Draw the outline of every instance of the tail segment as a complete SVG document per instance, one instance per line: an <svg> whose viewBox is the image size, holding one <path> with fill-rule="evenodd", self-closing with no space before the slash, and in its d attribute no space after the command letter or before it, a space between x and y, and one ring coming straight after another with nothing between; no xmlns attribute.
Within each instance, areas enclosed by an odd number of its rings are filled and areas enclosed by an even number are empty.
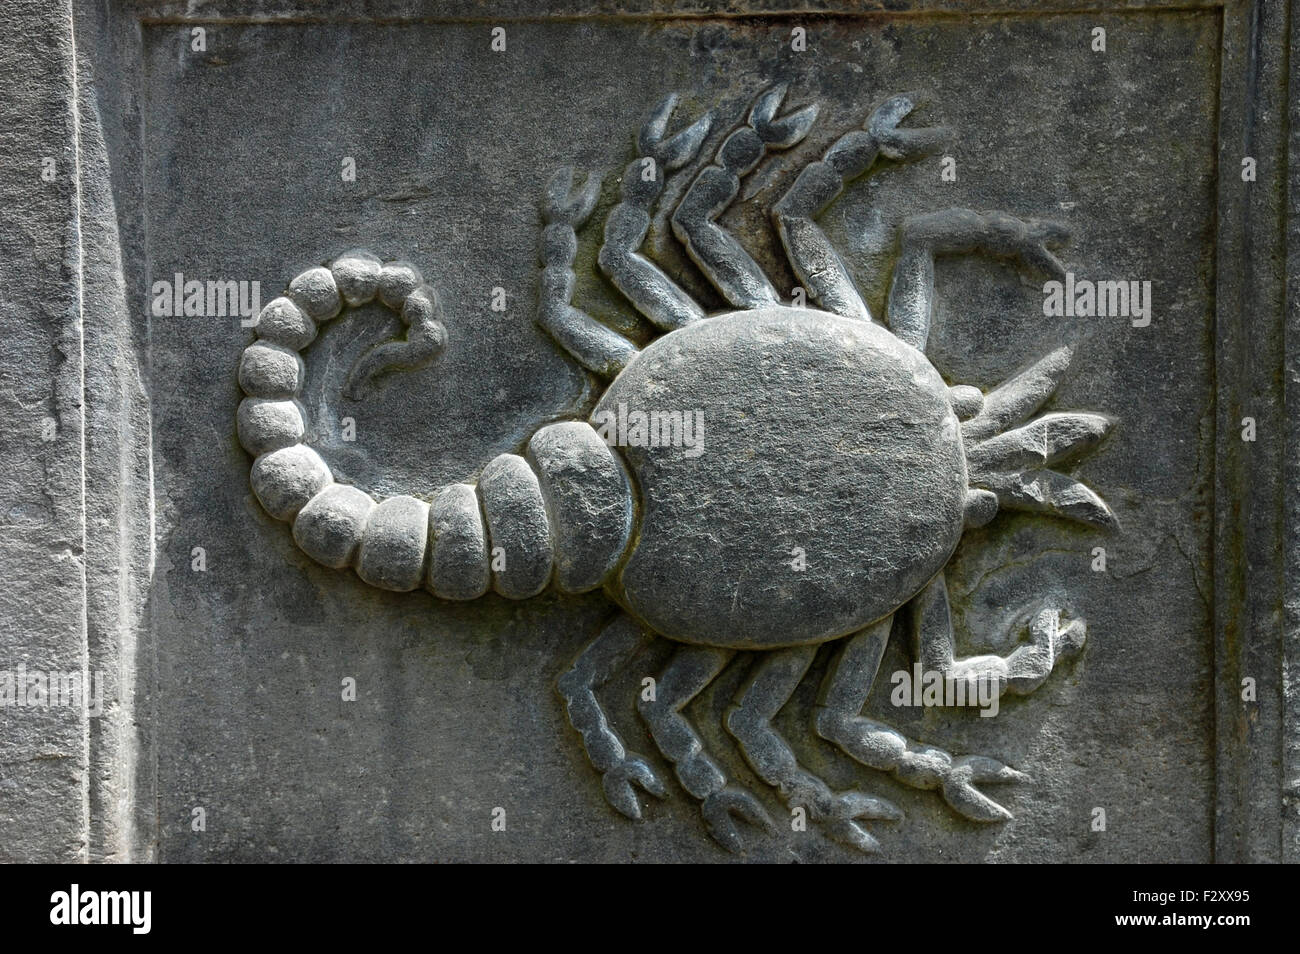
<svg viewBox="0 0 1300 954"><path fill-rule="evenodd" d="M250 478L255 496L273 518L292 523L295 542L313 559L331 568L353 567L365 582L387 590L410 591L422 586L442 598L467 601L492 590L517 600L538 594L553 581L564 592L578 593L597 588L610 575L626 549L632 532L633 502L629 478L620 459L586 422L566 422L545 426L533 435L523 456L503 453L486 466L475 483L457 483L439 489L429 502L407 494L378 501L357 487L336 483L326 461L304 441L308 429L300 401L305 369L299 353L316 338L317 325L376 298L400 314L407 328L405 339L382 343L363 356L348 378L347 393L355 397L386 371L419 369L437 359L445 348L446 334L437 297L413 266L403 262L384 263L366 251L346 252L328 268L312 268L291 281L287 294L269 303L258 318L257 341L245 349L238 376L246 397L238 408L238 438L254 459Z"/></svg>

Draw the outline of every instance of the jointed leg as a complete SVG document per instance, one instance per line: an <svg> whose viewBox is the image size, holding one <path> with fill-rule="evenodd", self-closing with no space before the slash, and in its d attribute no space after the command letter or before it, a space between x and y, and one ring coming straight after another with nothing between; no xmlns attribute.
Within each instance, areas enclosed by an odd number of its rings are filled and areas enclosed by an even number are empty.
<svg viewBox="0 0 1300 954"><path fill-rule="evenodd" d="M640 803L632 787L633 783L661 799L667 794L662 783L642 758L626 750L620 738L609 724L607 716L594 691L625 665L632 656L651 641L650 635L628 616L621 613L578 656L571 669L558 679L557 688L565 703L569 721L580 734L590 762L602 774L605 793L611 804L628 817L639 819L641 815Z"/></svg>
<svg viewBox="0 0 1300 954"><path fill-rule="evenodd" d="M854 820L864 818L898 820L903 814L889 802L854 791L834 793L825 782L801 767L785 739L775 731L771 721L786 703L806 673L816 653L816 646L809 646L777 651L765 655L726 716L726 727L738 739L744 757L763 780L777 788L784 801L792 808L803 807L813 819L826 822L830 834L864 851L871 852L879 848L876 839Z"/></svg>
<svg viewBox="0 0 1300 954"><path fill-rule="evenodd" d="M688 253L730 303L738 308L754 308L779 304L779 296L758 265L738 241L713 220L739 195L741 177L754 169L768 150L788 148L803 139L816 117L817 106L806 107L780 119L775 119L775 113L785 95L786 86L780 85L761 93L749 115L748 125L733 131L719 148L714 164L701 171L673 213L672 220L674 232L684 245Z"/></svg>
<svg viewBox="0 0 1300 954"><path fill-rule="evenodd" d="M1026 781L1027 777L996 760L980 756L954 757L943 749L912 742L891 727L860 714L873 685L888 639L891 621L888 617L846 640L823 685L819 709L814 720L814 731L866 766L889 772L902 783L917 789L940 789L946 802L963 816L978 821L1000 821L1012 817L1008 811L973 787L976 782Z"/></svg>
<svg viewBox="0 0 1300 954"><path fill-rule="evenodd" d="M926 671L940 673L944 678L966 683L971 691L966 694L967 699L975 699L974 689L981 684L991 686L998 698L1005 693L1024 695L1034 691L1046 680L1057 660L1075 655L1083 646L1087 634L1084 620L1074 620L1062 628L1059 610L1048 608L1037 611L1029 622L1031 644L1019 647L1007 656L990 655L956 658L945 579L940 574L911 603L916 644L916 657Z"/></svg>
<svg viewBox="0 0 1300 954"><path fill-rule="evenodd" d="M663 140L668 119L677 101L676 95L671 95L662 102L641 132L640 143L642 154L625 169L622 187L623 200L609 213L605 227L605 240L598 257L600 268L610 280L650 321L663 330L673 330L702 317L704 313L698 304L654 263L638 251L649 230L652 206L662 193L667 181L667 174L693 159L711 127L712 115L707 115L668 140Z"/></svg>
<svg viewBox="0 0 1300 954"><path fill-rule="evenodd" d="M539 322L565 350L587 369L605 378L613 378L640 350L629 340L570 304L575 278L572 265L577 249L576 228L580 227L590 214L598 195L600 178L592 174L578 193L570 194L572 168L559 169L548 185L540 254L542 269L539 306Z"/></svg>
<svg viewBox="0 0 1300 954"><path fill-rule="evenodd" d="M897 125L921 102L917 93L894 96L873 112L864 129L851 131L835 142L820 161L813 162L803 169L792 187L772 209L775 225L793 268L810 298L836 314L868 321L872 318L839 254L815 220L840 195L846 183L865 173L882 153L893 160L910 161L932 153L946 142L951 133L944 128L900 129Z"/></svg>
<svg viewBox="0 0 1300 954"><path fill-rule="evenodd" d="M707 647L683 646L677 650L655 686L653 698L640 697L639 708L659 749L675 766L678 779L687 792L703 802L702 812L711 834L728 850L739 851L743 845L732 815L759 825L770 825L770 820L760 804L748 792L727 786L727 780L721 769L706 752L696 730L680 711L718 675L734 655L734 651Z"/></svg>
<svg viewBox="0 0 1300 954"><path fill-rule="evenodd" d="M967 209L953 208L910 217L902 224L902 251L894 271L888 302L889 327L895 336L921 350L925 349L931 324L934 288L934 258L938 254L978 251L995 256L1017 258L1026 264L1063 279L1066 269L1048 249L1061 245L1069 235L1064 227L1052 222L1019 220L1003 212L980 213Z"/></svg>

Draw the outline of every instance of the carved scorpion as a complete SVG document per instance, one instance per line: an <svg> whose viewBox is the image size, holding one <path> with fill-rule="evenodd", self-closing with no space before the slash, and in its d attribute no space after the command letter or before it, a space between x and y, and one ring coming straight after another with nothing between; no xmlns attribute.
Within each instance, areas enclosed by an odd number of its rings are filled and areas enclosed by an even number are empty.
<svg viewBox="0 0 1300 954"><path fill-rule="evenodd" d="M540 324L583 367L608 383L591 419L550 424L535 432L521 455L501 454L472 482L444 486L428 500L400 495L377 502L360 489L333 481L329 465L304 442L302 351L325 322L376 297L402 316L406 338L372 348L351 372L346 390L355 397L381 372L426 366L446 345L439 300L414 267L355 250L298 276L263 312L240 366L239 437L253 460L251 488L269 515L291 523L297 545L325 567L351 567L369 584L398 592L424 587L443 600L470 600L492 591L525 600L552 584L573 595L602 587L620 609L558 681L559 695L614 808L635 820L642 812L635 786L659 798L667 792L652 765L624 747L595 691L657 635L678 645L655 687L638 705L652 738L723 847L742 847L736 820L771 825L759 800L728 782L683 711L741 650L762 652L724 722L756 774L832 836L865 852L879 848L863 821L902 818L894 804L855 790L837 792L802 766L773 724L824 642L842 641L821 690L812 729L857 761L918 789L934 789L966 819L998 822L1011 814L975 786L1026 779L993 757L950 755L862 715L897 611L910 618L919 663L951 680L991 680L998 693L1029 694L1085 642L1086 624L1046 605L1027 614L1029 641L1005 656L956 657L943 571L966 527L985 525L1002 508L1053 513L1106 528L1116 523L1105 503L1086 486L1048 467L1101 441L1111 422L1097 414L1049 413L1024 423L1052 395L1072 353L1062 347L990 393L946 383L925 355L932 313L935 255L980 251L1063 275L1052 251L1067 237L1060 225L956 208L905 219L883 325L876 322L816 218L880 157L907 162L933 153L949 139L947 129L899 127L919 99L895 95L804 169L771 211L776 231L813 307L787 305L743 246L716 221L765 154L799 144L816 119L815 104L778 118L785 87L767 89L690 185L671 216L672 231L733 310L711 316L640 250L669 173L692 162L712 127L712 113L666 139L676 96L662 102L644 127L604 233L599 269L663 335L643 349L571 304L577 233L598 200L597 176L574 191L572 169L561 169L547 185L541 241ZM696 455L670 441L612 448L590 423L621 406L702 409L710 425L707 451ZM802 573L790 569L795 547L808 554Z"/></svg>

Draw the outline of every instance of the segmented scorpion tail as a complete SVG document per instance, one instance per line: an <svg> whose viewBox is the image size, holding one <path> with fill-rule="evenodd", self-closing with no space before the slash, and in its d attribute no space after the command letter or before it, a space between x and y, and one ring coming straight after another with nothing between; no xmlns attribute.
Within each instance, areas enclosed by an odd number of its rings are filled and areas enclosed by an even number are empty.
<svg viewBox="0 0 1300 954"><path fill-rule="evenodd" d="M380 373L424 367L441 356L447 339L437 296L409 262L384 262L369 252L354 249L328 266L308 269L291 282L286 295L269 303L258 316L257 341L245 349L239 368L239 382L246 395L238 410L239 441L254 458L251 473L252 490L269 516L292 523L294 541L315 561L332 568L353 567L364 582L388 590L409 591L423 586L442 599L469 600L493 590L509 598L534 596L554 581L561 590L575 593L595 589L609 576L626 549L632 529L633 505L629 479L623 463L588 423L573 420L543 427L532 436L523 456L504 453L488 463L474 483L454 483L438 490L427 500L405 494L378 501L359 488L336 482L326 461L304 441L308 430L301 395L305 369L299 353L316 338L318 324L338 317L346 307L363 305L377 298L400 315L406 327L405 339L380 344L363 356L349 376L345 390L357 397Z"/></svg>

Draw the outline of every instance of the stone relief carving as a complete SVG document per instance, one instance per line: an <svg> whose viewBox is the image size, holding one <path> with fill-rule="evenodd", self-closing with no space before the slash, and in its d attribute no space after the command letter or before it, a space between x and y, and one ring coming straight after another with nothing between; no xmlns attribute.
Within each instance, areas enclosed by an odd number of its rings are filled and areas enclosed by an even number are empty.
<svg viewBox="0 0 1300 954"><path fill-rule="evenodd" d="M489 592L524 600L552 585L573 595L602 588L620 609L557 682L560 696L612 806L633 819L641 817L640 791L661 798L668 790L651 764L625 747L595 692L653 638L673 640L678 648L638 707L654 742L701 809L710 835L731 851L743 847L738 822L772 824L759 800L728 781L682 710L742 650L761 654L724 721L755 773L832 836L865 852L879 849L865 822L903 817L892 803L858 790L837 791L804 767L772 724L825 642L840 644L821 691L812 730L859 762L916 789L936 790L957 814L992 823L1011 815L978 786L1024 780L1022 773L989 756L951 754L862 715L897 612L906 615L919 664L952 683L990 685L995 693L1030 694L1085 644L1086 622L1047 602L1027 609L1028 641L1007 655L957 657L943 572L966 528L985 525L1003 508L1052 514L1107 529L1116 519L1098 494L1052 467L1095 446L1110 431L1111 419L1093 413L1036 413L1052 394L1072 358L1069 347L1055 351L991 392L947 383L926 357L938 255L985 253L1063 277L1053 251L1067 236L1055 223L956 208L905 219L883 325L874 318L816 218L880 157L904 163L933 153L950 138L947 129L901 126L920 101L914 94L893 96L800 172L771 217L808 301L788 304L718 216L739 196L741 180L770 152L797 146L817 118L815 104L778 116L786 91L779 85L762 92L671 212L672 231L733 310L711 315L640 249L669 174L694 161L715 121L712 113L668 136L676 96L664 99L640 132L639 155L624 170L621 200L607 217L599 269L662 334L643 349L572 304L577 234L596 204L600 180L592 174L577 188L567 167L550 179L543 206L539 322L576 361L607 384L591 418L542 426L520 454L504 454L489 462L475 482L444 486L428 501L409 495L377 501L360 489L335 482L328 465L305 441L302 350L344 309L377 299L401 315L406 337L373 347L352 369L345 390L360 397L382 372L422 367L440 356L446 340L438 298L414 266L355 250L298 276L263 312L240 365L239 438L252 456L252 490L270 516L290 523L298 546L326 567L352 567L366 583L398 592L424 587L443 600L470 600Z"/></svg>

